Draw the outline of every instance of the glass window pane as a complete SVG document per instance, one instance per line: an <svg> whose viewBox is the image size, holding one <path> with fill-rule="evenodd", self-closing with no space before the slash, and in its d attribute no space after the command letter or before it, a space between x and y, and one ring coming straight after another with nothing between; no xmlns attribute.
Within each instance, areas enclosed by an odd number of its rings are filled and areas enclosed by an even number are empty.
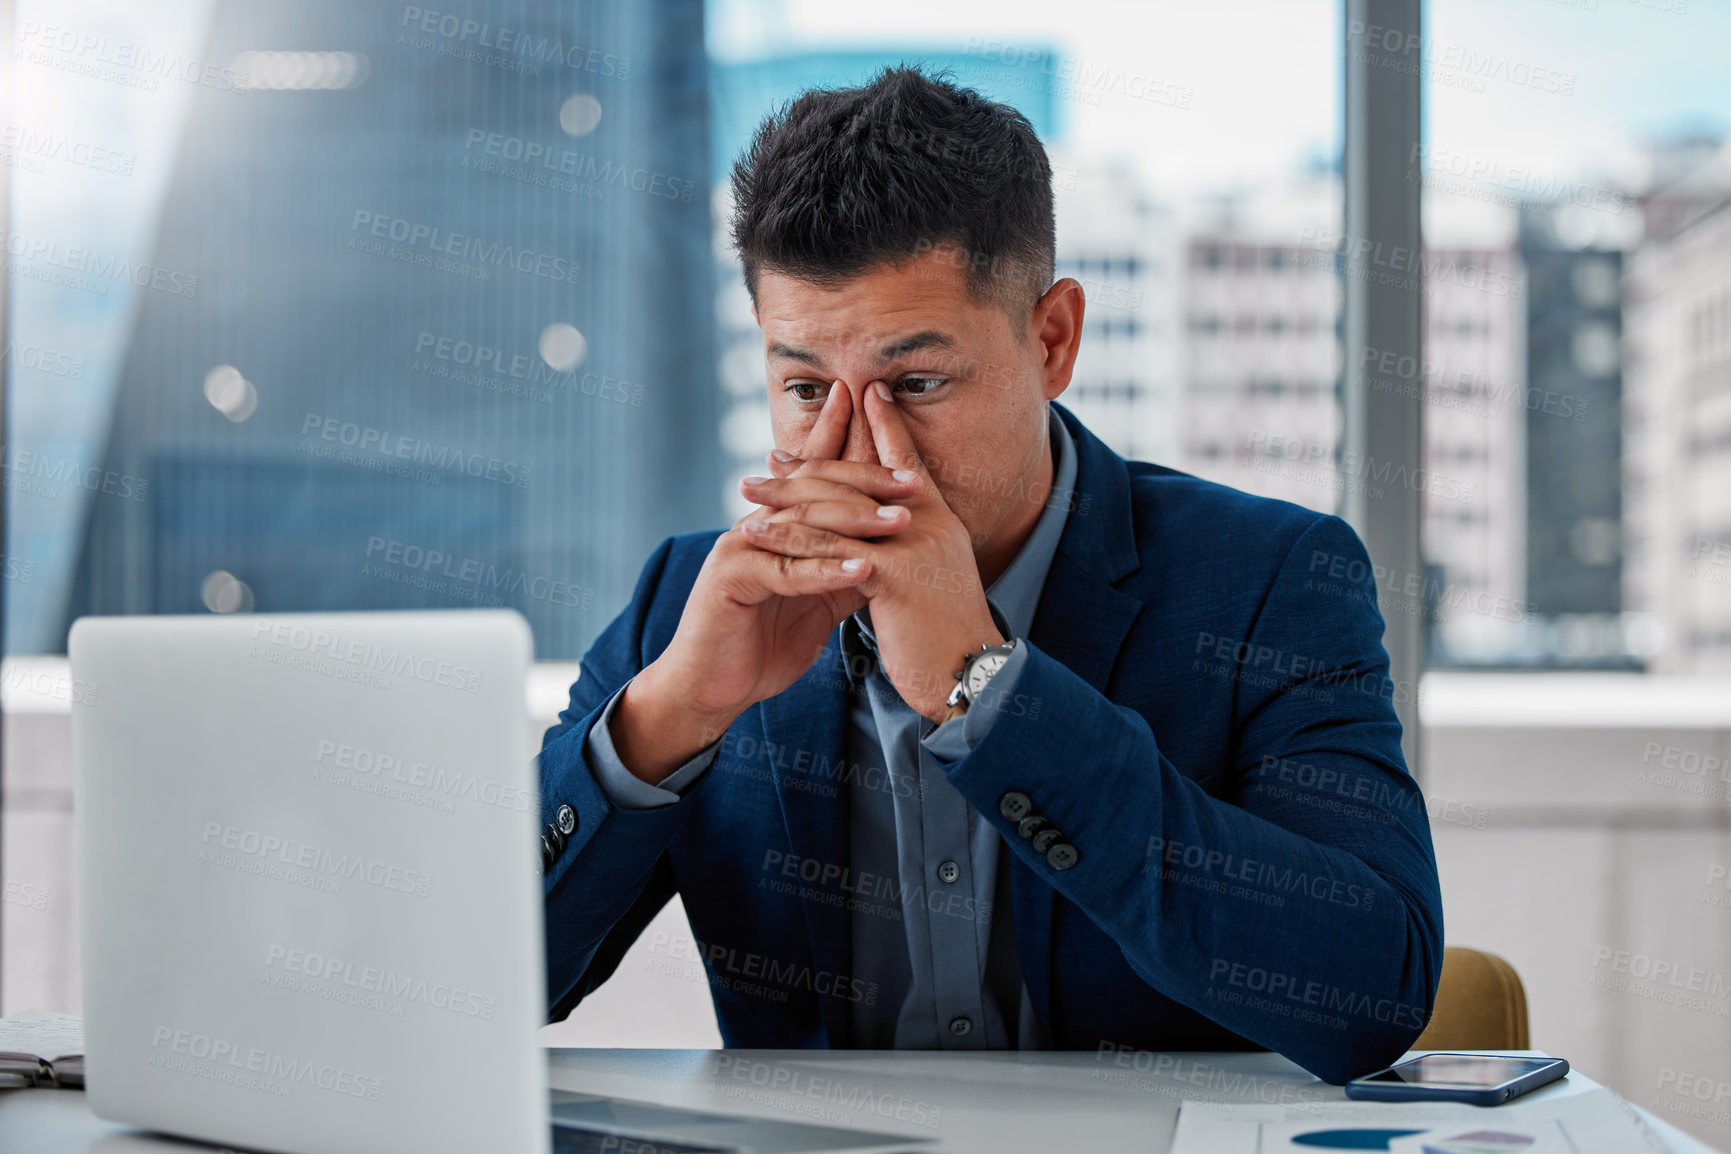
<svg viewBox="0 0 1731 1154"><path fill-rule="evenodd" d="M12 188L6 558L31 574L9 585L8 653L56 653L77 614L511 606L531 620L540 657L575 659L629 593L645 556L663 536L717 521L704 27L696 0L586 6L507 0L472 5L462 19L413 6L332 2L276 5L170 0L144 8L115 0L26 3L17 7L16 114L8 139Z"/></svg>
<svg viewBox="0 0 1731 1154"><path fill-rule="evenodd" d="M1644 669L1685 674L1731 670L1731 565L1731 512L1718 496L1729 489L1718 430L1731 416L1711 381L1724 370L1709 327L1728 262L1713 210L1731 190L1723 143L1731 106L1719 52L1731 27L1723 10L1679 0L1502 4L1441 0L1432 6L1423 59L1428 84L1426 141L1411 170L1425 185L1427 364L1378 366L1373 386L1425 385L1428 465L1449 484L1428 494L1423 541L1430 564L1431 665Z"/></svg>

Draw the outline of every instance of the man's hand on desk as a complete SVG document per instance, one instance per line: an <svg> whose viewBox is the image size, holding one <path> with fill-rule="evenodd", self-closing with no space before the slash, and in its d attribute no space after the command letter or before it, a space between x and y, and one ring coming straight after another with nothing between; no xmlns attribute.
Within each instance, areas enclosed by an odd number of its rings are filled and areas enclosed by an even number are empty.
<svg viewBox="0 0 1731 1154"><path fill-rule="evenodd" d="M944 500L924 464L886 383L876 380L864 390L865 414L879 460L877 464L833 459L833 454L812 454L784 461L771 456L770 467L778 476L745 485L746 496L772 511L744 519L742 525L751 544L780 556L804 560L839 557L865 558L869 573L854 589L869 602L872 627L882 667L904 701L925 717L941 722L963 655L1007 640L998 632L988 606L968 530ZM824 417L844 397L846 389L832 386Z"/></svg>

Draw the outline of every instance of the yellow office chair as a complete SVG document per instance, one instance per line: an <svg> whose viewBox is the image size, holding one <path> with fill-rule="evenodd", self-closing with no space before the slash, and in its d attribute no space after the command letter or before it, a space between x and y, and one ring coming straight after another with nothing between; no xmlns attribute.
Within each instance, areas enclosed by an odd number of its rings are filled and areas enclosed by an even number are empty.
<svg viewBox="0 0 1731 1154"><path fill-rule="evenodd" d="M1412 1048L1422 1050L1509 1050L1530 1048L1526 1001L1522 984L1514 968L1500 956L1464 947L1447 947L1432 1019Z"/></svg>

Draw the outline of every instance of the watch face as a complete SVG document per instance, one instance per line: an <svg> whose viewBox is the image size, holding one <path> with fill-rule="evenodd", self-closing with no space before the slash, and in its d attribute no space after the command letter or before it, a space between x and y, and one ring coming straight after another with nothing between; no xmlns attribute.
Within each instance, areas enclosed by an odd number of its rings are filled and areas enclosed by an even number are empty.
<svg viewBox="0 0 1731 1154"><path fill-rule="evenodd" d="M968 691L970 698L976 697L985 687L993 675L1005 665L1009 655L1001 653L991 653L981 657L970 665L967 680Z"/></svg>

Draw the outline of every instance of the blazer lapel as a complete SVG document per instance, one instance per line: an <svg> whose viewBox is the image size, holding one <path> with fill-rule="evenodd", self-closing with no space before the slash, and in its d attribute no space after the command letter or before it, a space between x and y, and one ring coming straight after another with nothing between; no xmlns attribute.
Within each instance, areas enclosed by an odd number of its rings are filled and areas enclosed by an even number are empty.
<svg viewBox="0 0 1731 1154"><path fill-rule="evenodd" d="M805 675L782 693L761 703L763 727L774 782L792 853L847 870L850 860L848 787L838 774L835 796L827 796L797 778L794 763L838 764L846 756L846 685L837 630L832 633L821 657ZM801 898L816 971L842 975L852 972L850 914L844 906ZM818 996L830 1049L847 1048L851 1038L851 1009L845 998ZM795 752L786 758L778 752L784 748ZM808 751L809 757L800 759L797 751Z"/></svg>
<svg viewBox="0 0 1731 1154"><path fill-rule="evenodd" d="M1126 464L1061 407L1053 404L1056 419L1064 419L1077 449L1078 463L1075 497L1029 633L1033 644L1104 694L1131 624L1143 607L1141 600L1114 587L1114 583L1139 565ZM1018 858L1013 858L1012 899L1018 958L1031 1002L1052 1035L1050 1008L1056 891Z"/></svg>

